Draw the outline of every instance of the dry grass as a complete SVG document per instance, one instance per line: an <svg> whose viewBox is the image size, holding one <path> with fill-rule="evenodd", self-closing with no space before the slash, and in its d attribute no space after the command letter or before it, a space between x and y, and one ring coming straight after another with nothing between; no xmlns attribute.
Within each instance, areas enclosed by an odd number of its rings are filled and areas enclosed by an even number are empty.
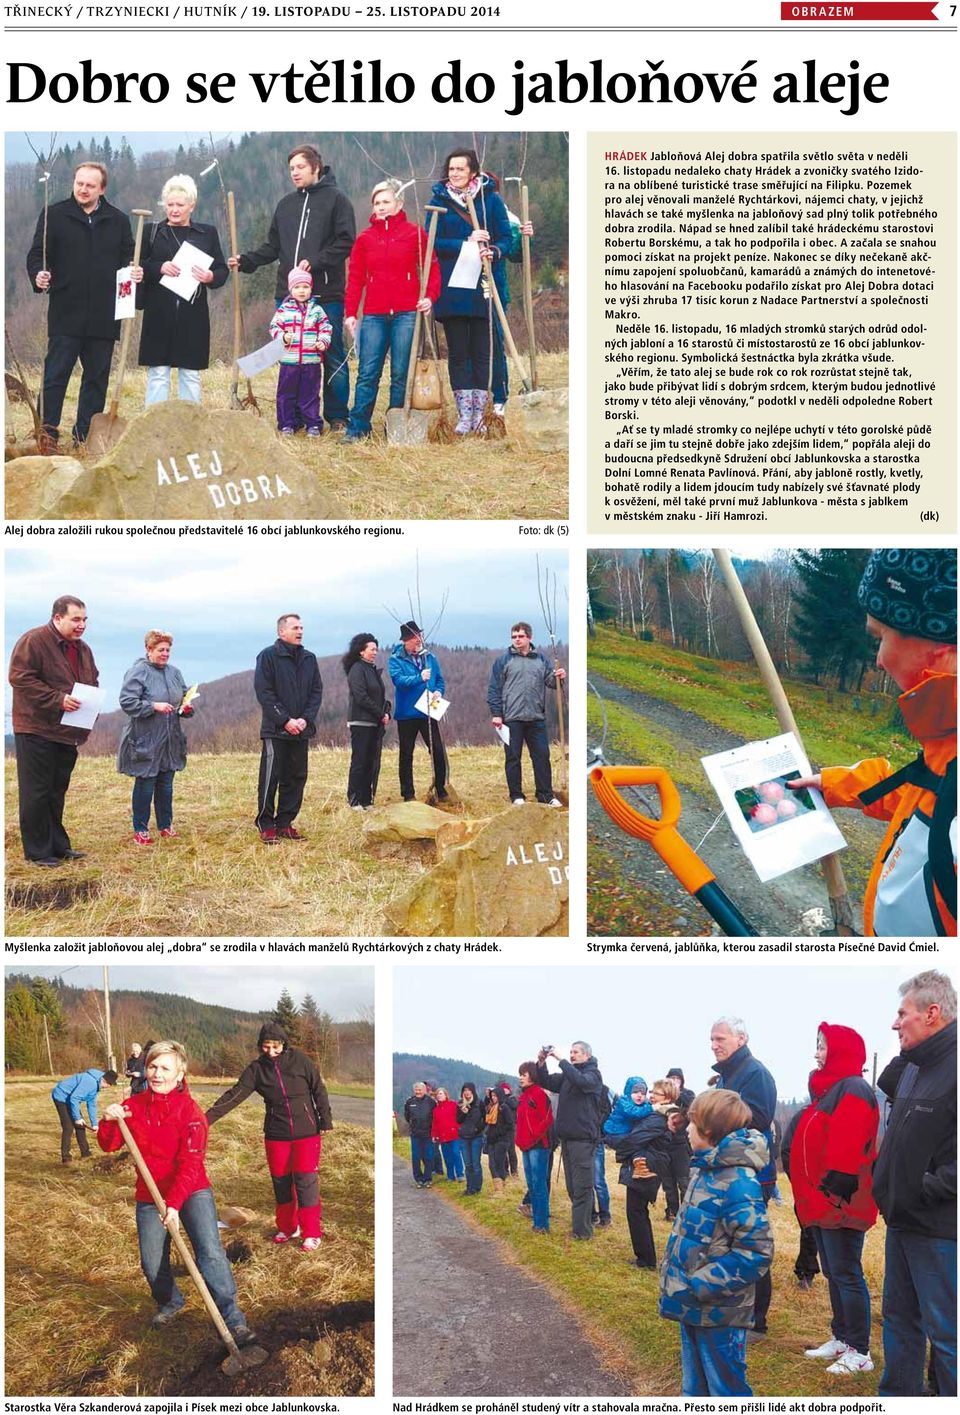
<svg viewBox="0 0 960 1415"><path fill-rule="evenodd" d="M348 808L345 798L349 751L321 748L311 752L305 805L296 822L308 841L263 847L254 828L258 758L255 754L195 755L176 780L174 804L177 839L138 848L131 843L130 779L117 773L112 758L80 758L67 799L66 824L75 848L89 852L86 861L53 871L40 871L23 860L17 825L16 767L12 757L6 760L6 932L16 936L114 935L155 937L254 936L378 936L384 932L384 909L430 867L432 849L399 846L379 859L363 844L362 823L367 817ZM502 750L495 744L488 748L452 748L449 752L452 780L469 816L484 817L506 809ZM386 750L383 759L378 800L381 806L399 800L396 750ZM415 779L422 794L429 784L427 754L415 752ZM36 891L60 892L60 899Z"/></svg>
<svg viewBox="0 0 960 1415"><path fill-rule="evenodd" d="M635 1395L678 1395L680 1391L679 1335L676 1324L658 1317L658 1274L634 1268L626 1221L623 1187L618 1184L616 1163L608 1155L607 1170L613 1225L596 1231L590 1244L575 1242L570 1234L569 1205L562 1179L555 1176L551 1198L551 1239L534 1238L529 1221L516 1211L524 1189L523 1179L508 1181L505 1200L494 1200L487 1174L481 1195L467 1200L461 1187L435 1181L433 1191L455 1206L468 1222L493 1234L504 1255L546 1283L577 1319L605 1362L632 1381ZM826 1375L826 1363L810 1361L803 1354L805 1348L818 1345L830 1335L830 1305L825 1280L818 1276L811 1291L800 1291L793 1270L800 1235L791 1204L789 1181L781 1174L778 1184L785 1203L767 1209L776 1242L768 1339L748 1347L748 1378L756 1396L875 1396L882 1366L880 1303L882 1288L884 1230L881 1222L866 1235L864 1267L873 1307L872 1352L877 1369L873 1373L844 1379ZM664 1219L662 1195L651 1212L658 1255L662 1255L671 1228ZM393 1149L406 1158L410 1141L397 1138Z"/></svg>
<svg viewBox="0 0 960 1415"><path fill-rule="evenodd" d="M153 1304L139 1267L135 1228L132 1165L126 1155L101 1156L92 1140L93 1159L63 1167L59 1161L59 1130L47 1080L9 1087L6 1094L6 1395L11 1396L92 1395L260 1394L363 1395L373 1393L373 1131L341 1123L325 1140L320 1172L325 1240L317 1254L303 1256L295 1244L282 1249L271 1245L273 1199L262 1149L262 1107L240 1106L212 1132L207 1168L217 1201L253 1209L259 1217L226 1239L238 1286L240 1306L271 1356L268 1362L231 1382L218 1371L223 1349L187 1275L177 1276L188 1308L171 1332L148 1330Z"/></svg>
<svg viewBox="0 0 960 1415"><path fill-rule="evenodd" d="M332 490L349 518L367 520L400 519L566 519L568 512L568 453L541 453L526 441L519 401L513 396L506 407L507 438L487 441L471 437L452 445L429 444L421 447L387 446L381 435L368 442L343 446L338 434L320 439L316 444L301 436L284 444L303 464L317 473ZM210 407L228 408L232 368L218 363L203 374L204 399ZM142 412L147 371L135 367L127 373L119 413L129 421ZM566 387L568 378L567 354L544 354L538 358L538 382L546 389ZM26 405L7 403L6 429L22 439L32 434L32 425ZM273 375L260 377L254 388L264 417L275 426ZM61 427L68 430L73 424L79 387L79 369L68 386ZM384 374L373 427L382 428L387 403L388 375ZM32 389L39 387L40 368L25 370Z"/></svg>

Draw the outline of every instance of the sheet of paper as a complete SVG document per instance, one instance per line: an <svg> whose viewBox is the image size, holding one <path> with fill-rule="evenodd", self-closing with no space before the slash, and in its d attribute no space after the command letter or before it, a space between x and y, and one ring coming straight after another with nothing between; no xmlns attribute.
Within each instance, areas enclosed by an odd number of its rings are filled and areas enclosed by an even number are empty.
<svg viewBox="0 0 960 1415"><path fill-rule="evenodd" d="M449 701L442 697L440 693L436 691L431 692L425 689L415 704L415 709L435 720L441 720L449 707Z"/></svg>
<svg viewBox="0 0 960 1415"><path fill-rule="evenodd" d="M81 701L81 707L71 712L63 711L60 722L79 729L92 729L105 699L105 689L88 685L74 683L70 695Z"/></svg>
<svg viewBox="0 0 960 1415"><path fill-rule="evenodd" d="M734 833L759 878L763 883L846 847L846 843L818 791L808 788L793 792L786 783L792 778L810 776L810 765L794 733L789 733L770 739L747 743L740 747L701 759L706 773L719 798Z"/></svg>
<svg viewBox="0 0 960 1415"><path fill-rule="evenodd" d="M468 241L463 243L460 253L449 281L450 288L475 289L480 277L482 266L479 250L479 246L476 242Z"/></svg>
<svg viewBox="0 0 960 1415"><path fill-rule="evenodd" d="M238 361L238 366L241 372L248 378L267 370L279 362L282 356L284 346L281 338L271 339L268 343L247 355L241 357Z"/></svg>
<svg viewBox="0 0 960 1415"><path fill-rule="evenodd" d="M510 742L510 731L506 724L502 724L501 726L494 729L496 734L505 746L509 746Z"/></svg>
<svg viewBox="0 0 960 1415"><path fill-rule="evenodd" d="M117 271L115 283L115 309L114 318L118 320L133 319L136 313L136 290L131 274L131 266L126 266Z"/></svg>
<svg viewBox="0 0 960 1415"><path fill-rule="evenodd" d="M213 265L213 256L203 251L185 239L179 247L174 262L181 272L177 277L162 276L159 284L186 301L191 300L199 286L199 281L190 273L192 266L198 266L207 271Z"/></svg>

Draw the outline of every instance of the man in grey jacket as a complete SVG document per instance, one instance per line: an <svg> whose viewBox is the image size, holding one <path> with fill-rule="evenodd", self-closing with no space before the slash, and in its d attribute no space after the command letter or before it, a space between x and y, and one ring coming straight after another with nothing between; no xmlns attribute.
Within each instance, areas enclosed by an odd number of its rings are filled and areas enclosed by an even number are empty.
<svg viewBox="0 0 960 1415"><path fill-rule="evenodd" d="M562 804L553 794L550 754L546 723L546 691L565 678L565 669L552 667L532 643L532 627L521 620L512 626L510 648L495 661L491 672L487 700L493 726L498 732L505 727L509 734L509 741L505 742L505 765L508 791L515 806L525 805L522 781L521 753L525 741L533 767L536 798L538 802L558 809Z"/></svg>

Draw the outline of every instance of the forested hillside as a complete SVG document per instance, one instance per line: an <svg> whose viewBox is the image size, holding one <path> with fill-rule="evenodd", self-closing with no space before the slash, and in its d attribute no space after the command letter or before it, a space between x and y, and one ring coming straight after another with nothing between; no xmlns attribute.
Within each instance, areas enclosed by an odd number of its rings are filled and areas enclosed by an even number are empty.
<svg viewBox="0 0 960 1415"><path fill-rule="evenodd" d="M393 1108L402 1123L403 1103L412 1093L413 1083L424 1080L431 1085L445 1087L453 1098L459 1098L461 1087L466 1080L476 1084L481 1100L485 1088L505 1079L514 1087L518 1084L514 1063L502 1071L491 1071L467 1061L422 1054L393 1053ZM521 1060L530 1058L517 1058L517 1064Z"/></svg>

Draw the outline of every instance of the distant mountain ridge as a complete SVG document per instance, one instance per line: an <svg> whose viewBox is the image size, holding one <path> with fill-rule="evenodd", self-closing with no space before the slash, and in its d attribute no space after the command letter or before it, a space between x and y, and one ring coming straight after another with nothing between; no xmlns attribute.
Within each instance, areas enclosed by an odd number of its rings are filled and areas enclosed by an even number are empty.
<svg viewBox="0 0 960 1415"><path fill-rule="evenodd" d="M427 1081L432 1085L445 1087L455 1099L459 1096L461 1087L466 1080L476 1084L481 1099L486 1087L491 1086L502 1080L508 1081L515 1090L518 1086L516 1067L523 1058L518 1058L514 1064L501 1071L493 1071L462 1059L444 1058L426 1054L393 1053L393 1110L402 1117L404 1101L411 1095L415 1081Z"/></svg>

